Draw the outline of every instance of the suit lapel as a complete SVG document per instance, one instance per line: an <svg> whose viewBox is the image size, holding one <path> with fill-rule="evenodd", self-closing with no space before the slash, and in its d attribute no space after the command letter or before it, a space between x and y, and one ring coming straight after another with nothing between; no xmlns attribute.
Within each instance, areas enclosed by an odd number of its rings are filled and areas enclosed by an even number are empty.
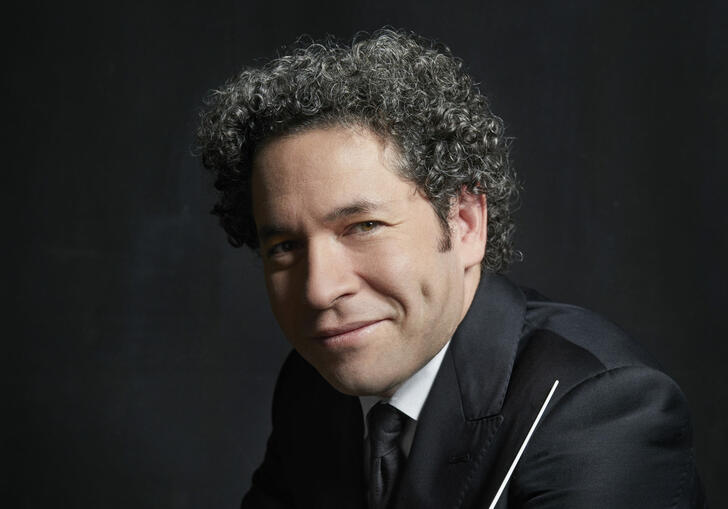
<svg viewBox="0 0 728 509"><path fill-rule="evenodd" d="M488 446L500 423L500 416L472 421L464 418L457 386L457 379L453 358L448 349L429 398L421 413L413 443L398 493L396 508L412 508L433 507L444 508L457 507L468 488L468 476L480 451Z"/></svg>
<svg viewBox="0 0 728 509"><path fill-rule="evenodd" d="M399 509L428 507L449 508L461 507L480 483L479 478L487 467L483 461L503 419L500 414L516 356L525 313L525 296L505 278L492 274L485 274L468 313L454 335L419 419L413 444L401 482L395 506Z"/></svg>

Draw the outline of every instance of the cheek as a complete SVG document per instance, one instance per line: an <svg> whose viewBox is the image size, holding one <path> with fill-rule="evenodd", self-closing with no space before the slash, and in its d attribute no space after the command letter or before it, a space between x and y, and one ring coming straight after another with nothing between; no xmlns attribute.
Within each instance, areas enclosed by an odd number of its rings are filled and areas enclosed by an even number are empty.
<svg viewBox="0 0 728 509"><path fill-rule="evenodd" d="M410 250L405 248L406 244L390 240L364 252L357 258L358 273L373 286L392 289L397 286L399 281L410 279L416 271L414 265L415 261Z"/></svg>
<svg viewBox="0 0 728 509"><path fill-rule="evenodd" d="M407 274L428 273L436 268L439 251L439 230L433 231L433 225L419 225L408 228L404 231L396 232L383 238L369 247L362 255L362 262L382 273L397 274Z"/></svg>
<svg viewBox="0 0 728 509"><path fill-rule="evenodd" d="M398 302L408 314L415 313L423 306L433 293L432 282L432 274L438 271L436 258L439 254L432 246L410 240L400 242L392 241L380 246L361 257L358 261L360 269L359 273L372 289L381 294Z"/></svg>

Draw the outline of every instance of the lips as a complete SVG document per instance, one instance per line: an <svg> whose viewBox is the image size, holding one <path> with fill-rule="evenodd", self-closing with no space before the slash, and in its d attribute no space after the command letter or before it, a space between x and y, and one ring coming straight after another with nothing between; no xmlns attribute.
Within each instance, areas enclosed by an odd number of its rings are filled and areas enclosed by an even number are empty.
<svg viewBox="0 0 728 509"><path fill-rule="evenodd" d="M319 329L312 335L316 339L320 339L324 340L346 335L355 334L358 332L363 332L372 326L384 320L376 319L378 320L369 320L353 322L344 325L328 328Z"/></svg>
<svg viewBox="0 0 728 509"><path fill-rule="evenodd" d="M341 353L345 351L355 351L366 347L375 337L375 332L386 319L376 319L351 322L333 327L329 327L317 329L315 334L312 337L313 341L310 345L318 345L318 347L334 352Z"/></svg>

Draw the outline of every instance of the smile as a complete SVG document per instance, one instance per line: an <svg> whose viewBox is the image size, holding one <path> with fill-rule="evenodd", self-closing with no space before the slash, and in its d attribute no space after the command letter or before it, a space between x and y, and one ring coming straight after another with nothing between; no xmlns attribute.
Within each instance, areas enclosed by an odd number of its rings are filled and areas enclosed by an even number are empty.
<svg viewBox="0 0 728 509"><path fill-rule="evenodd" d="M345 347L354 346L372 333L383 320L371 320L367 321L354 322L339 327L322 329L317 331L314 335L314 339L321 341L326 347Z"/></svg>

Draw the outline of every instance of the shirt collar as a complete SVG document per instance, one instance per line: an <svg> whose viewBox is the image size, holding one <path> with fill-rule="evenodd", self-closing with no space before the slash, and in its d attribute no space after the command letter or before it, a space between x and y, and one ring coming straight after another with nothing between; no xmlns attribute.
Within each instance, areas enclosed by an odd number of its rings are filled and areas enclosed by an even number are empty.
<svg viewBox="0 0 728 509"><path fill-rule="evenodd" d="M376 396L359 396L364 418L365 436L367 432L366 416L371 408L380 401L384 401L393 406L413 420L417 421L439 369L450 342L449 340L432 359L403 383L399 387L388 401Z"/></svg>

